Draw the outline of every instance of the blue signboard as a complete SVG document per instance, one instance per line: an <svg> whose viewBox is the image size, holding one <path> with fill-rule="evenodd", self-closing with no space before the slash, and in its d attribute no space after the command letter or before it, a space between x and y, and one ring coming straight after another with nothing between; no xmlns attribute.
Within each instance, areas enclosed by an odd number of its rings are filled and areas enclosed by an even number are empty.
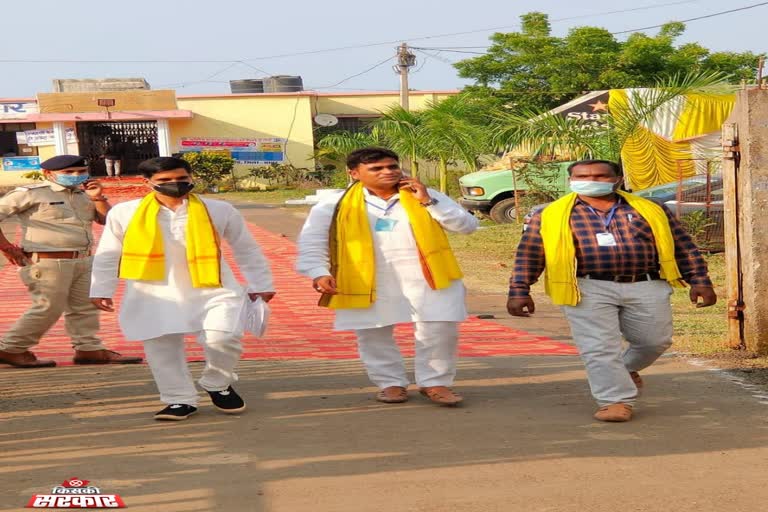
<svg viewBox="0 0 768 512"><path fill-rule="evenodd" d="M231 154L232 158L239 164L259 164L280 163L285 160L284 153L280 151L261 151L257 152L249 151L232 151Z"/></svg>
<svg viewBox="0 0 768 512"><path fill-rule="evenodd" d="M32 157L7 157L2 159L2 162L4 171L32 171L41 169L39 157L36 156Z"/></svg>

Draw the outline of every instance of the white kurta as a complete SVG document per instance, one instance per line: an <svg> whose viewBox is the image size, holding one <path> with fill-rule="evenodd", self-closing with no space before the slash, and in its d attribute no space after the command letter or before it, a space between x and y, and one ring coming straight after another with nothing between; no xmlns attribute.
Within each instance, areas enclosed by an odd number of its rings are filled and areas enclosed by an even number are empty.
<svg viewBox="0 0 768 512"><path fill-rule="evenodd" d="M432 290L424 277L420 263L416 244L405 210L396 196L386 201L364 190L369 222L373 236L376 271L376 302L368 309L336 309L335 330L369 329L401 323L428 321L463 321L467 315L465 303L465 288L460 280L455 280L448 289ZM329 243L329 231L335 207L340 198L341 194L326 199L313 207L300 235L297 271L313 279L330 274ZM447 231L469 234L477 229L479 221L447 196L429 189L430 196L438 200L438 204L426 208L430 214ZM375 230L380 218L391 219L397 222L391 231Z"/></svg>
<svg viewBox="0 0 768 512"><path fill-rule="evenodd" d="M120 310L119 322L124 335L128 340L144 340L174 333L191 333L203 330L212 330L242 333L242 314L247 292L266 292L274 290L270 267L260 248L248 230L244 219L232 205L222 201L203 199L221 240L229 244L239 268L247 283L247 290L238 282L230 268L222 258L221 265L222 288L193 288L186 257L186 226L188 217L186 200L175 212L161 205L158 220L164 242L166 275L164 281L149 281L127 280ZM139 204L140 199L118 204L111 209L94 258L90 296L96 298L112 298L117 290L119 265L125 231Z"/></svg>

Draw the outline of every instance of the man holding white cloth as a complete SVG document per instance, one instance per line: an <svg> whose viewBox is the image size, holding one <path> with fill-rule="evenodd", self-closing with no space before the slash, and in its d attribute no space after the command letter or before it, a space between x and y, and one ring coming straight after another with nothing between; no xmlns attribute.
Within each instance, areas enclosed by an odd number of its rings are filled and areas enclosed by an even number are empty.
<svg viewBox="0 0 768 512"><path fill-rule="evenodd" d="M465 292L461 273L444 231L471 233L477 229L479 221L446 196L427 188L416 179L402 176L397 153L381 148L363 148L350 154L346 162L350 175L356 182L341 194L320 203L313 208L299 238L298 272L313 278L315 290L322 294L320 304L336 311L335 330L355 330L357 336L359 353L371 380L380 389L375 399L385 403L401 403L407 400L408 379L400 352L393 338L393 327L399 323L415 323L415 377L421 393L437 404L456 405L463 399L450 389L455 376L458 347L458 323L466 319Z"/></svg>
<svg viewBox="0 0 768 512"><path fill-rule="evenodd" d="M216 408L225 413L234 414L245 410L245 403L230 385L238 379L234 369L242 352L243 317L248 300L262 299L267 302L274 296L271 272L268 263L237 210L226 202L200 198L191 192L194 187L189 163L179 158L159 157L142 162L139 168L153 192L144 198L119 204L111 210L95 256L91 292L92 302L103 311L114 311L113 298L120 278L127 280L120 313L120 326L127 339L143 341L146 357L166 408L154 415L157 420L183 420L197 411L198 395L188 368L184 348L184 334L195 334L205 351L206 365L198 384L208 392ZM221 256L221 240L226 240L248 285L245 291Z"/></svg>

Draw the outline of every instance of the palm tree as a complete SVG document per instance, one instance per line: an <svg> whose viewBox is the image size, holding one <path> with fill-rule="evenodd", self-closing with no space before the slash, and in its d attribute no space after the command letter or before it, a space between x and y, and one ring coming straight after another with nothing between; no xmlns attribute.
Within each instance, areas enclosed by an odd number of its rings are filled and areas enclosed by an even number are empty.
<svg viewBox="0 0 768 512"><path fill-rule="evenodd" d="M422 123L422 117L421 112L413 112L396 105L382 112L382 116L372 123L372 128L375 136L386 142L386 145L394 151L402 155L408 155L410 162L413 176L419 177L419 159L424 157L420 142L420 131Z"/></svg>
<svg viewBox="0 0 768 512"><path fill-rule="evenodd" d="M414 175L419 176L419 160L432 160L437 162L440 170L440 190L446 192L448 167L451 162L464 162L469 169L476 170L483 155L490 153L490 139L487 127L491 118L488 112L488 100L484 98L475 99L468 95L459 95L440 101L430 101L424 111L410 112L397 105L381 112L381 117L370 123L370 133L335 132L326 136L318 142L317 158L341 162L350 151L367 146L385 146L409 158Z"/></svg>
<svg viewBox="0 0 768 512"><path fill-rule="evenodd" d="M482 156L490 152L490 140L488 131L484 123L487 114L482 110L480 103L475 103L468 95L457 95L439 102L431 101L422 113L422 122L419 132L419 141L423 154L430 159L437 160L440 174L440 189L444 194L447 189L448 163L458 161L463 162L470 170L477 170Z"/></svg>
<svg viewBox="0 0 768 512"><path fill-rule="evenodd" d="M357 149L365 147L382 145L383 141L379 137L377 133L338 131L327 135L318 141L314 157L319 160L324 160L329 161L335 164L337 168L344 168L347 155Z"/></svg>
<svg viewBox="0 0 768 512"><path fill-rule="evenodd" d="M611 132L608 128L603 130L585 129L581 121L550 112L545 113L525 108L514 112L499 111L494 113L495 121L491 136L492 144L498 148L509 149L516 148L529 155L534 159L543 158L548 159L558 156L575 159L594 158L609 158L614 155L618 157L618 153L613 153L614 147L611 140Z"/></svg>

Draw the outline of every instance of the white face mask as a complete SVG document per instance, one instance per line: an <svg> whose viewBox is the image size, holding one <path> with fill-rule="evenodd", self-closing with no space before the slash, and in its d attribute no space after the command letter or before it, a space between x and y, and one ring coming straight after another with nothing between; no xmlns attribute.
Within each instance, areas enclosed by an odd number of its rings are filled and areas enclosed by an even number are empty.
<svg viewBox="0 0 768 512"><path fill-rule="evenodd" d="M84 174L75 175L73 174L54 174L54 179L56 183L65 187L74 188L84 183L90 179L88 172Z"/></svg>
<svg viewBox="0 0 768 512"><path fill-rule="evenodd" d="M609 195L614 192L618 182L606 182L582 180L570 180L570 189L577 194L589 197L600 197Z"/></svg>

